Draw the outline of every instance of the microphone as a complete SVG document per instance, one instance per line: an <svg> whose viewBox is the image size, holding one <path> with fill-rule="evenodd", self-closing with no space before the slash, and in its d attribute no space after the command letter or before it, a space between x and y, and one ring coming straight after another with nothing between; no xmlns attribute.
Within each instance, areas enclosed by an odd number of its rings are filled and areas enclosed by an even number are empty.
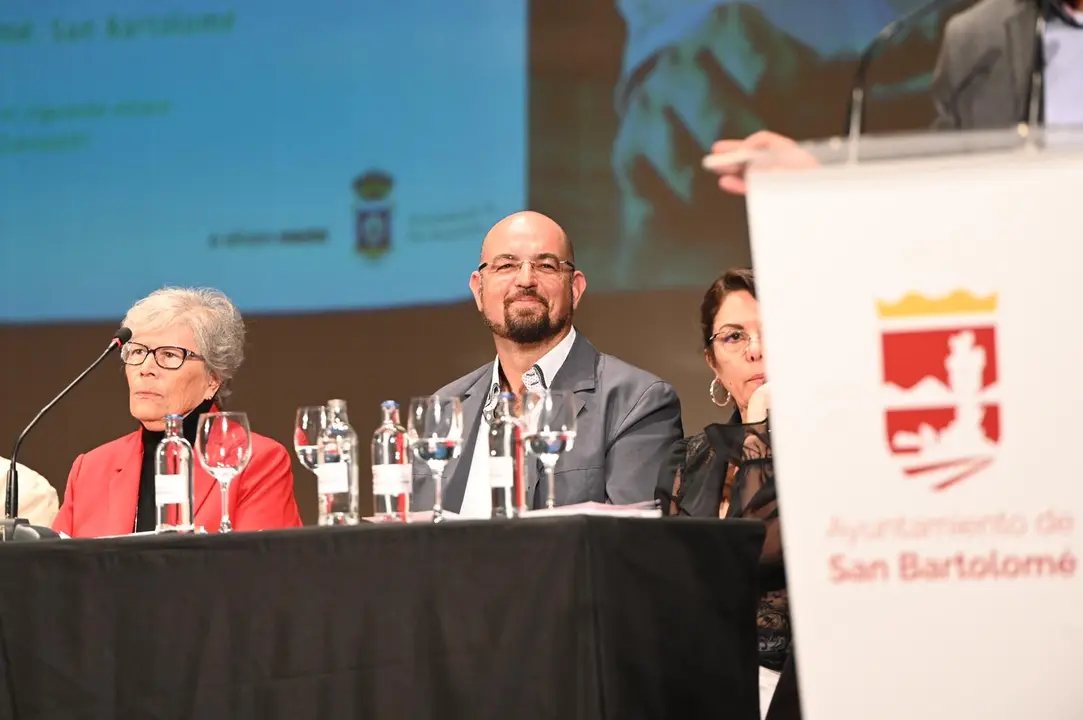
<svg viewBox="0 0 1083 720"><path fill-rule="evenodd" d="M52 400L40 410L18 437L11 455L6 487L5 517L0 523L0 541L30 540L60 537L53 529L30 525L25 519L17 517L18 511L18 472L17 467L18 453L25 438L46 413L50 410L110 354L129 341L133 333L128 327L121 327L116 333L107 347L96 360L79 375Z"/></svg>
<svg viewBox="0 0 1083 720"><path fill-rule="evenodd" d="M863 130L864 109L868 74L872 61L878 57L880 52L894 38L913 27L928 16L959 3L961 0L931 0L904 16L893 21L883 28L869 44L860 56L852 85L844 134L849 139L851 150L856 147L856 143Z"/></svg>
<svg viewBox="0 0 1083 720"><path fill-rule="evenodd" d="M1039 0L1042 6L1036 17L1034 32L1034 47L1031 72L1027 94L1027 113L1026 124L1030 127L1037 127L1044 122L1044 105L1046 60L1044 46L1044 40L1046 24L1045 14L1047 7L1056 3L1050 3L1046 0Z"/></svg>

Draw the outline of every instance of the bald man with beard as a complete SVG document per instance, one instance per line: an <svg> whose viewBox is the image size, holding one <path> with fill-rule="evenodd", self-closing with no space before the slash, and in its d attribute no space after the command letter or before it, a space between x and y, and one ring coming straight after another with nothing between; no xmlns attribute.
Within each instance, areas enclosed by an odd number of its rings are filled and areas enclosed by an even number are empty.
<svg viewBox="0 0 1083 720"><path fill-rule="evenodd" d="M496 359L438 390L435 394L462 398L465 436L460 457L448 463L444 473L443 510L468 517L490 517L491 495L487 473L489 417L501 392L521 393L541 388L573 392L578 411L575 447L560 456L555 472L557 506L593 501L624 505L653 499L655 478L670 444L683 436L680 403L673 388L655 376L596 350L573 326L573 316L588 284L583 273L576 269L573 247L561 226L539 212L517 212L499 221L485 236L478 268L470 276L470 287L479 311L494 340ZM415 463L415 509L432 509L435 494L430 472L421 463ZM526 460L527 503L536 509L544 506L546 492L538 487L539 469L531 457Z"/></svg>

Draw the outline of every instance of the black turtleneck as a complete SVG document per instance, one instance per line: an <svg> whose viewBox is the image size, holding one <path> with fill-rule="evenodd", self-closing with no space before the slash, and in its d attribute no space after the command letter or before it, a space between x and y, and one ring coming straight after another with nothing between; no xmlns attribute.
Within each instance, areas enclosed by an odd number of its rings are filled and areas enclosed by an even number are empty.
<svg viewBox="0 0 1083 720"><path fill-rule="evenodd" d="M157 446L165 436L164 431L151 431L143 426L141 436L143 450L137 506L136 532L153 531L157 525L157 508L155 495L156 455ZM199 416L211 410L214 400L206 400L185 416L182 425L184 437L195 447Z"/></svg>

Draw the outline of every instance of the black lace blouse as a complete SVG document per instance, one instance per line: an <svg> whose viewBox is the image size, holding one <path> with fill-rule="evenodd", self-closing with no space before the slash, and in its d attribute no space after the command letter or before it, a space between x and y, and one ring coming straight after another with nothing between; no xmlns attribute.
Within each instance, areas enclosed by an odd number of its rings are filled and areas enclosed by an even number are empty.
<svg viewBox="0 0 1083 720"><path fill-rule="evenodd" d="M741 424L739 414L735 412L728 423L708 425L701 434L681 440L674 444L669 458L662 468L656 493L667 515L684 515L702 517L717 517L724 506L724 517L759 519L766 523L766 537L760 563L761 600L757 618L759 633L760 665L780 671L790 650L791 635L778 509L768 421L754 424Z"/></svg>

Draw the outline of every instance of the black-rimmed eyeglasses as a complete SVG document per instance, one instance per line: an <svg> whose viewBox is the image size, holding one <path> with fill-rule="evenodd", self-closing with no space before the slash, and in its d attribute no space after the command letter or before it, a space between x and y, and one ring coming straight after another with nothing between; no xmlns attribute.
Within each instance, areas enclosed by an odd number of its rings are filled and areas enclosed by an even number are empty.
<svg viewBox="0 0 1083 720"><path fill-rule="evenodd" d="M129 342L122 346L120 353L120 357L125 364L135 366L143 365L148 356L153 356L158 366L163 369L179 369L187 359L204 360L203 356L184 348L173 346L163 346L151 349L142 344Z"/></svg>

